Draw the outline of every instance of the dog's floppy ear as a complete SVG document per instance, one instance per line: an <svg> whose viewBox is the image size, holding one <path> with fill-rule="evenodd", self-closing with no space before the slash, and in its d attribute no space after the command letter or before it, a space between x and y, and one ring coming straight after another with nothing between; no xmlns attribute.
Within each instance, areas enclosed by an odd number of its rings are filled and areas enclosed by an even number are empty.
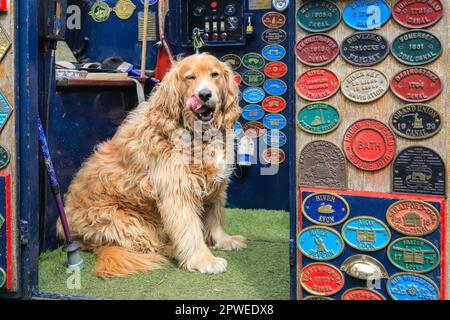
<svg viewBox="0 0 450 320"><path fill-rule="evenodd" d="M239 89L238 85L235 80L235 76L234 72L228 64L224 63L223 62L225 75L226 85L226 90L224 90L226 95L225 99L224 118L224 125L226 129L232 129L235 123L239 119L241 112L241 108L239 107L239 103L238 99L239 95Z"/></svg>

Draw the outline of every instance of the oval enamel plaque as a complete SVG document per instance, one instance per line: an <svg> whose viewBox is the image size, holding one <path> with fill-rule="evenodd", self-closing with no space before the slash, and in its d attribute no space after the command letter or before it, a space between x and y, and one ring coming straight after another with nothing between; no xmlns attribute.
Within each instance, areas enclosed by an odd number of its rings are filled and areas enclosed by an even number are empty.
<svg viewBox="0 0 450 320"><path fill-rule="evenodd" d="M282 132L277 130L269 130L271 131L267 131L265 135L263 136L263 140L267 146L277 148L286 144L287 140L287 136Z"/></svg>
<svg viewBox="0 0 450 320"><path fill-rule="evenodd" d="M333 226L341 223L346 220L350 212L349 206L345 199L335 194L323 193L314 193L305 198L302 204L302 213L308 220L316 224L328 226Z"/></svg>
<svg viewBox="0 0 450 320"><path fill-rule="evenodd" d="M372 119L364 119L356 122L348 128L344 136L343 149L347 158L352 164L360 169L367 171L375 171L380 170L388 166L392 161L395 155L396 149L396 143L394 135L390 128L382 122Z"/></svg>
<svg viewBox="0 0 450 320"><path fill-rule="evenodd" d="M425 102L431 100L440 94L442 87L441 79L431 70L423 68L415 67L416 68L411 68L398 72L393 78L390 85L392 92L399 98L405 101L414 103L415 102Z"/></svg>
<svg viewBox="0 0 450 320"><path fill-rule="evenodd" d="M440 293L438 288L434 282L429 278L419 274L416 274L404 272L402 273L398 273L392 276L388 281L386 286L389 296L394 300L439 300Z"/></svg>
<svg viewBox="0 0 450 320"><path fill-rule="evenodd" d="M267 29L262 33L261 37L264 42L270 44L278 44L284 42L287 38L287 33L282 29Z"/></svg>
<svg viewBox="0 0 450 320"><path fill-rule="evenodd" d="M393 5L392 9L392 13L393 17L399 24L408 28L414 29L421 28L426 28L433 25L441 19L443 15L443 8L442 4L440 0L409 0L407 1L398 1Z"/></svg>
<svg viewBox="0 0 450 320"><path fill-rule="evenodd" d="M372 252L381 250L387 246L391 238L391 234L388 227L380 220L377 219L370 216L359 216L349 220L343 225L341 233L344 240L349 246L362 251Z"/></svg>
<svg viewBox="0 0 450 320"><path fill-rule="evenodd" d="M439 213L435 207L425 202L416 200L402 200L391 205L386 212L386 220L391 227L398 232L405 235L416 236L424 236L433 233L440 225L440 217Z"/></svg>
<svg viewBox="0 0 450 320"><path fill-rule="evenodd" d="M284 151L278 148L267 148L263 153L263 158L265 162L269 164L276 165L280 164L284 162L286 158Z"/></svg>
<svg viewBox="0 0 450 320"><path fill-rule="evenodd" d="M389 88L389 82L386 76L377 69L361 69L354 72L345 78L341 86L341 90L345 97L352 101L360 103L367 103L375 101L379 99L385 95Z"/></svg>
<svg viewBox="0 0 450 320"><path fill-rule="evenodd" d="M284 110L286 106L286 102L282 97L276 96L269 96L262 102L262 106L264 110L270 113L276 113L280 112Z"/></svg>
<svg viewBox="0 0 450 320"><path fill-rule="evenodd" d="M267 130L261 122L257 121L252 121L245 123L243 127L243 131L245 135L251 138L255 138L263 136L265 134Z"/></svg>
<svg viewBox="0 0 450 320"><path fill-rule="evenodd" d="M259 120L263 118L265 113L261 106L257 105L248 105L244 107L242 111L242 118L243 118L248 121L254 121Z"/></svg>
<svg viewBox="0 0 450 320"><path fill-rule="evenodd" d="M265 79L265 77L263 73L257 70L247 70L242 76L242 80L245 85L250 86L259 86L264 83Z"/></svg>
<svg viewBox="0 0 450 320"><path fill-rule="evenodd" d="M365 288L353 288L344 292L344 293L341 298L341 300L386 300L382 295L374 290L369 289Z"/></svg>
<svg viewBox="0 0 450 320"><path fill-rule="evenodd" d="M263 86L264 90L270 95L274 96L283 95L287 90L287 86L285 82L279 79L269 79L267 80L266 80Z"/></svg>
<svg viewBox="0 0 450 320"><path fill-rule="evenodd" d="M346 7L343 12L343 19L346 24L350 27L357 30L364 31L374 30L380 28L389 20L391 13L389 5L385 1L381 0L356 0L349 3Z"/></svg>
<svg viewBox="0 0 450 320"><path fill-rule="evenodd" d="M392 44L391 51L394 57L400 62L407 65L422 65L427 64L437 59L442 54L442 46L440 40L432 34L423 30L413 30L402 34L395 38Z"/></svg>
<svg viewBox="0 0 450 320"><path fill-rule="evenodd" d="M276 61L275 62L271 62L267 64L264 68L264 73L265 73L267 77L277 79L282 77L286 75L288 70L288 69L287 65L282 62Z"/></svg>
<svg viewBox="0 0 450 320"><path fill-rule="evenodd" d="M341 48L341 55L344 59L344 60L353 65L360 66L369 66L374 65L384 60L389 52L389 46L387 40L382 36L378 34L370 32L358 32L360 33L355 33L345 38L342 43Z"/></svg>
<svg viewBox="0 0 450 320"><path fill-rule="evenodd" d="M338 56L339 52L339 45L336 40L325 34L314 34L305 37L298 42L295 48L295 52L297 57L300 61L306 65L311 66L322 66L330 63Z"/></svg>
<svg viewBox="0 0 450 320"><path fill-rule="evenodd" d="M245 55L244 55L242 59L242 63L246 69L259 69L263 68L265 64L265 60L264 59L260 54L256 53L249 53Z"/></svg>
<svg viewBox="0 0 450 320"><path fill-rule="evenodd" d="M262 51L262 55L266 60L271 61L278 61L284 58L286 54L286 50L283 46L276 44L272 44L265 46Z"/></svg>
<svg viewBox="0 0 450 320"><path fill-rule="evenodd" d="M303 289L312 294L319 296L329 296L333 295L343 289L344 283L344 277L342 273L335 267L329 264L323 263L313 263L304 267L301 273L299 281Z"/></svg>
<svg viewBox="0 0 450 320"><path fill-rule="evenodd" d="M266 115L264 118L263 123L266 128L270 130L281 130L286 127L287 123L287 122L286 118L282 115L278 113L273 113Z"/></svg>
<svg viewBox="0 0 450 320"><path fill-rule="evenodd" d="M261 103L260 102L265 98L265 94L264 90L258 87L250 87L246 89L242 92L243 99L248 103L253 104Z"/></svg>
<svg viewBox="0 0 450 320"><path fill-rule="evenodd" d="M7 167L10 161L10 154L8 150L4 147L1 144L0 146L0 169Z"/></svg>
<svg viewBox="0 0 450 320"><path fill-rule="evenodd" d="M326 99L334 95L339 89L339 80L337 76L332 71L325 69L320 68L316 68L305 72L299 76L295 84L296 90L300 97L306 100L313 101L318 101Z"/></svg>
<svg viewBox="0 0 450 320"><path fill-rule="evenodd" d="M298 113L297 118L297 123L300 128L305 131L309 133L316 134L323 134L328 133L334 130L339 126L341 119L340 115L337 109L330 105L325 103L311 103L302 108Z"/></svg>
<svg viewBox="0 0 450 320"><path fill-rule="evenodd" d="M241 67L242 63L242 61L240 57L234 54L228 54L223 56L219 59L223 62L229 64L234 71L235 71Z"/></svg>
<svg viewBox="0 0 450 320"><path fill-rule="evenodd" d="M299 26L305 30L311 32L322 32L327 31L332 29L338 25L341 19L341 12L336 4L330 1L322 0L312 0L304 3L298 10L296 15L296 19Z"/></svg>
<svg viewBox="0 0 450 320"><path fill-rule="evenodd" d="M282 27L283 27L286 22L286 17L282 14L278 12L269 12L263 15L262 21L265 27L272 29L278 29Z"/></svg>
<svg viewBox="0 0 450 320"><path fill-rule="evenodd" d="M435 269L440 264L440 255L438 249L430 242L424 239L415 237L405 237L394 240L389 246L387 250L387 255L390 262L399 269L403 271L419 273L427 273Z"/></svg>
<svg viewBox="0 0 450 320"><path fill-rule="evenodd" d="M334 259L340 255L344 248L344 242L338 232L328 227L322 226L312 226L302 230L298 236L297 243L299 249L303 255L311 259L321 261L326 261Z"/></svg>

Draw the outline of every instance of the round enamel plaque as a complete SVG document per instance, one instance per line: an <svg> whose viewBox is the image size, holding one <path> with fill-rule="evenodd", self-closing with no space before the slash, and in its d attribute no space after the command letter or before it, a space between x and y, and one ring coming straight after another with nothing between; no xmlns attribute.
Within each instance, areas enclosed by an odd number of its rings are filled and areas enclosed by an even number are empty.
<svg viewBox="0 0 450 320"><path fill-rule="evenodd" d="M0 169L2 169L6 167L9 163L10 159L10 155L7 149L4 147L0 145Z"/></svg>
<svg viewBox="0 0 450 320"><path fill-rule="evenodd" d="M252 121L245 123L243 126L243 131L245 135L251 138L255 138L263 136L266 132L267 130L261 122L257 121Z"/></svg>
<svg viewBox="0 0 450 320"><path fill-rule="evenodd" d="M356 122L348 128L344 136L343 149L348 160L355 166L360 169L367 171L375 171L380 170L388 166L392 161L395 155L396 149L396 143L394 135L390 128L382 122L374 119L364 119Z"/></svg>
<svg viewBox="0 0 450 320"><path fill-rule="evenodd" d="M288 70L288 69L287 65L282 62L276 61L275 62L271 62L267 64L264 68L264 73L265 73L267 77L277 79L282 77L286 75Z"/></svg>
<svg viewBox="0 0 450 320"><path fill-rule="evenodd" d="M442 126L442 121L440 113L428 105L420 104L410 104L399 109L393 113L390 119L390 123L391 127L395 132L398 135L408 139L418 140L419 139L426 139L431 137L438 133Z"/></svg>
<svg viewBox="0 0 450 320"><path fill-rule="evenodd" d="M110 16L110 14L112 10L106 2L100 1L98 1L93 3L88 15L90 15L92 19L96 22L103 22L107 20Z"/></svg>
<svg viewBox="0 0 450 320"><path fill-rule="evenodd" d="M263 15L262 21L265 27L272 29L278 29L284 26L286 22L286 17L282 14L278 12L269 12Z"/></svg>
<svg viewBox="0 0 450 320"><path fill-rule="evenodd" d="M334 95L339 89L339 80L337 76L332 71L325 69L320 68L316 68L307 71L300 75L295 84L296 90L300 97L306 100L313 101L318 101L326 99Z"/></svg>
<svg viewBox="0 0 450 320"><path fill-rule="evenodd" d="M245 85L250 86L259 86L263 84L265 80L265 77L263 73L257 70L247 70L242 76L242 80Z"/></svg>
<svg viewBox="0 0 450 320"><path fill-rule="evenodd" d="M344 292L344 293L341 298L341 300L386 300L383 295L374 290L369 289L365 288L353 288Z"/></svg>
<svg viewBox="0 0 450 320"><path fill-rule="evenodd" d="M286 50L283 46L276 44L272 44L265 46L262 50L262 55L266 60L271 61L278 61L284 58L286 54Z"/></svg>
<svg viewBox="0 0 450 320"><path fill-rule="evenodd" d="M330 226L337 225L345 221L350 213L350 208L346 200L340 196L328 193L314 193L304 198L302 205L302 213L310 222L321 225Z"/></svg>
<svg viewBox="0 0 450 320"><path fill-rule="evenodd" d="M394 57L400 62L407 65L422 65L427 64L437 59L442 54L442 46L440 40L432 34L423 30L413 30L402 34L395 38L392 44L391 50Z"/></svg>
<svg viewBox="0 0 450 320"><path fill-rule="evenodd" d="M339 126L341 119L340 115L337 109L330 105L325 103L318 103L310 103L304 107L298 112L297 119L297 123L300 128L305 131L309 133L316 134L323 134L328 133L334 130Z"/></svg>
<svg viewBox="0 0 450 320"><path fill-rule="evenodd" d="M242 61L240 57L234 54L228 54L223 56L219 59L223 62L229 64L234 71L235 71L241 67L242 63Z"/></svg>
<svg viewBox="0 0 450 320"><path fill-rule="evenodd" d="M312 0L304 3L298 10L296 15L296 19L299 26L305 30L311 32L324 32L332 29L338 25L341 19L341 13L339 7L334 3L330 1L322 0Z"/></svg>
<svg viewBox="0 0 450 320"><path fill-rule="evenodd" d="M338 232L331 228L323 226L312 226L302 230L298 236L297 243L299 249L303 255L311 259L321 261L326 261L334 259L340 255L344 248L344 241Z"/></svg>
<svg viewBox="0 0 450 320"><path fill-rule="evenodd" d="M350 27L357 30L364 31L374 30L380 28L389 20L391 13L389 5L383 0L375 0L377 1L369 0L354 0L347 5L343 12L343 19L346 24Z"/></svg>
<svg viewBox="0 0 450 320"><path fill-rule="evenodd" d="M270 130L281 130L286 127L287 123L287 122L286 118L282 115L278 113L273 113L266 115L264 118L263 123L266 128Z"/></svg>
<svg viewBox="0 0 450 320"><path fill-rule="evenodd" d="M367 103L375 101L379 99L385 95L389 88L389 81L385 75L376 69L366 68L368 69L361 69L354 72L345 78L341 85L341 90L344 96L350 100L359 103Z"/></svg>
<svg viewBox="0 0 450 320"><path fill-rule="evenodd" d="M370 216L357 216L347 221L343 226L341 231L344 241L350 246L361 251L372 252L381 250L387 246L391 239L391 234L388 227L380 220Z"/></svg>
<svg viewBox="0 0 450 320"><path fill-rule="evenodd" d="M436 208L430 204L419 200L403 200L396 202L389 207L386 213L386 219L388 223L393 229L402 234L412 236L424 236L433 233L440 225L440 215Z"/></svg>
<svg viewBox="0 0 450 320"><path fill-rule="evenodd" d="M243 118L248 121L256 121L262 119L264 116L264 111L261 106L257 105L248 105L244 107L242 111L242 118Z"/></svg>
<svg viewBox="0 0 450 320"><path fill-rule="evenodd" d="M344 286L344 277L342 273L335 267L329 264L325 263L311 263L313 264L306 265L301 272L299 281L303 289L308 292L315 295L320 296L330 296L335 294L341 290Z"/></svg>
<svg viewBox="0 0 450 320"><path fill-rule="evenodd" d="M271 131L267 131L263 137L263 142L270 147L278 148L286 144L287 140L287 136L282 132L277 130L269 130Z"/></svg>
<svg viewBox="0 0 450 320"><path fill-rule="evenodd" d="M243 100L250 104L256 104L261 102L265 98L265 94L264 90L258 87L249 87L242 92Z"/></svg>
<svg viewBox="0 0 450 320"><path fill-rule="evenodd" d="M313 66L322 66L330 63L338 56L339 52L339 45L336 40L325 34L314 34L305 37L298 42L295 48L295 52L297 57L300 61L306 65Z"/></svg>
<svg viewBox="0 0 450 320"><path fill-rule="evenodd" d="M282 97L276 96L269 96L262 102L262 106L264 110L270 113L276 113L280 112L284 110L286 106L286 102Z"/></svg>
<svg viewBox="0 0 450 320"><path fill-rule="evenodd" d="M263 158L265 162L269 164L276 165L280 164L284 162L286 158L285 152L282 150L278 148L267 148L263 153Z"/></svg>
<svg viewBox="0 0 450 320"><path fill-rule="evenodd" d="M287 39L287 33L282 29L267 29L262 33L261 37L264 42L270 44L279 44L283 42Z"/></svg>
<svg viewBox="0 0 450 320"><path fill-rule="evenodd" d="M133 14L136 8L135 4L130 0L119 0L116 4L113 10L119 19L126 20L130 18Z"/></svg>
<svg viewBox="0 0 450 320"><path fill-rule="evenodd" d="M353 65L360 66L372 66L384 60L389 52L389 46L387 40L382 36L378 34L370 32L361 32L357 33L354 33L344 39L341 46L341 55L345 61Z"/></svg>
<svg viewBox="0 0 450 320"><path fill-rule="evenodd" d="M433 25L441 19L443 15L443 6L440 0L429 0L425 1L421 0L409 0L407 1L398 1L393 5L392 10L392 14L394 19L401 25L408 28L413 29L422 28L426 28Z"/></svg>
<svg viewBox="0 0 450 320"><path fill-rule="evenodd" d="M264 90L270 95L276 96L283 95L287 90L287 86L285 82L281 80L277 79L270 79L266 80L263 86Z"/></svg>
<svg viewBox="0 0 450 320"><path fill-rule="evenodd" d="M401 273L398 273L390 277L386 284L386 288L389 295L393 300L439 300L440 293L438 288L436 284L429 278L422 275L412 273L405 272Z"/></svg>
<svg viewBox="0 0 450 320"><path fill-rule="evenodd" d="M265 64L265 60L264 59L260 54L256 53L249 53L245 55L244 55L242 59L242 63L246 69L259 69L263 68Z"/></svg>
<svg viewBox="0 0 450 320"><path fill-rule="evenodd" d="M441 93L442 85L440 78L432 71L426 68L414 67L398 72L392 79L390 85L392 92L399 98L405 101L414 103L415 102L425 102L433 99Z"/></svg>

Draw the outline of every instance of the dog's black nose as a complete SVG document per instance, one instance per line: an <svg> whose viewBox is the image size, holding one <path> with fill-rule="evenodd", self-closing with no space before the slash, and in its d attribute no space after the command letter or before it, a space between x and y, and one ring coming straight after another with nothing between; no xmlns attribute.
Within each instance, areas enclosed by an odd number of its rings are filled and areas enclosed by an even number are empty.
<svg viewBox="0 0 450 320"><path fill-rule="evenodd" d="M206 102L211 99L212 95L212 94L211 90L207 89L203 89L199 91L198 96L201 101Z"/></svg>

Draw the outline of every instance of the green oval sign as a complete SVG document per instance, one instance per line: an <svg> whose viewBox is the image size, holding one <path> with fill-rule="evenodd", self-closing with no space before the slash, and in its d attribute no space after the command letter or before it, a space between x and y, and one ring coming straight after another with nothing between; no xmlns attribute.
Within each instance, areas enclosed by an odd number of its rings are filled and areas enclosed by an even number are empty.
<svg viewBox="0 0 450 320"><path fill-rule="evenodd" d="M332 29L338 25L341 19L341 14L340 10L337 5L332 2L323 0L312 0L304 3L298 10L296 16L297 22L300 27L307 31L312 32L322 32L327 31Z"/></svg>
<svg viewBox="0 0 450 320"><path fill-rule="evenodd" d="M413 31L409 31L400 35L393 41L391 50L395 58L402 63L408 65L422 65L427 64L437 59L442 54L442 45L439 39L429 32L422 30L417 30Z"/></svg>
<svg viewBox="0 0 450 320"><path fill-rule="evenodd" d="M435 269L440 264L440 257L439 250L430 242L424 239L415 237L403 237L392 242L388 247L387 254L389 261L400 270L418 273L426 273Z"/></svg>
<svg viewBox="0 0 450 320"><path fill-rule="evenodd" d="M249 53L244 56L243 55L242 61L243 65L248 69L260 69L264 67L265 63L265 61L261 54L255 53Z"/></svg>
<svg viewBox="0 0 450 320"><path fill-rule="evenodd" d="M261 72L257 70L248 70L242 75L243 83L248 86L259 86L263 84L265 80L265 75Z"/></svg>
<svg viewBox="0 0 450 320"><path fill-rule="evenodd" d="M334 107L328 104L324 103L311 103L302 108L299 112L297 116L297 122L300 128L305 131L314 134L323 134L328 133L334 130L339 126L341 118L338 110Z"/></svg>

